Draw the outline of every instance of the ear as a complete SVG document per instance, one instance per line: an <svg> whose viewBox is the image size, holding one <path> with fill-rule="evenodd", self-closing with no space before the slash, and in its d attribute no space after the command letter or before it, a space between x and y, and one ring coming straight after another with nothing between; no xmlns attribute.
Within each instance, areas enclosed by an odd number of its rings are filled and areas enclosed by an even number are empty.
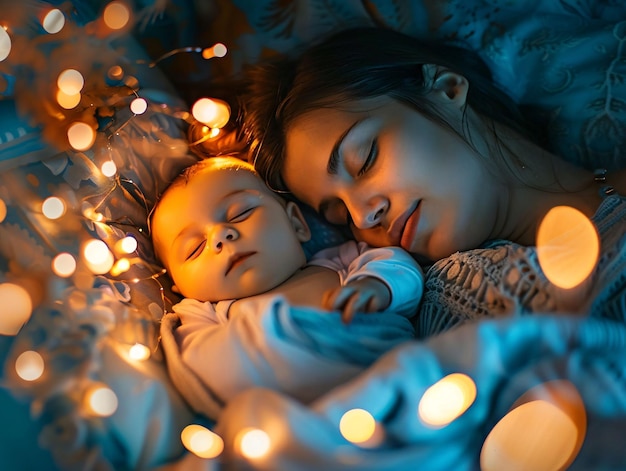
<svg viewBox="0 0 626 471"><path fill-rule="evenodd" d="M442 102L455 105L460 108L464 107L466 103L469 86L468 80L463 76L441 66L432 64L423 64L422 69L426 86L430 86L432 89L433 96Z"/></svg>
<svg viewBox="0 0 626 471"><path fill-rule="evenodd" d="M307 242L311 237L311 232L309 227L300 209L297 204L291 201L287 201L285 209L286 213L293 227L297 237L300 242Z"/></svg>

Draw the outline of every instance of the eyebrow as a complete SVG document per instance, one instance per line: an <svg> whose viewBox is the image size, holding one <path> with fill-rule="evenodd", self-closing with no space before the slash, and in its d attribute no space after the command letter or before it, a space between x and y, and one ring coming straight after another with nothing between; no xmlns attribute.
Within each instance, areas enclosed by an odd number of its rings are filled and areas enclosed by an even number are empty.
<svg viewBox="0 0 626 471"><path fill-rule="evenodd" d="M354 127L358 125L362 120L358 120L348 127L344 133L339 137L335 143L331 152L330 157L327 164L327 173L331 175L337 175L338 169L340 159L339 150L344 141L346 137L351 131Z"/></svg>

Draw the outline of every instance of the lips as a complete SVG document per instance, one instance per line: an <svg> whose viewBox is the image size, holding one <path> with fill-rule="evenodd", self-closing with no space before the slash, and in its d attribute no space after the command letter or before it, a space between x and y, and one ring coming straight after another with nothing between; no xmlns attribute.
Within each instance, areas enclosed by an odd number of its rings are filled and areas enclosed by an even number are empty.
<svg viewBox="0 0 626 471"><path fill-rule="evenodd" d="M406 250L409 250L419 223L420 213L420 207L421 200L417 201L406 211L394 220L388 231L389 239L393 245L400 246Z"/></svg>
<svg viewBox="0 0 626 471"><path fill-rule="evenodd" d="M233 269L239 265L245 260L257 252L252 251L252 252L237 253L230 256L228 261L227 268L225 274L226 276Z"/></svg>

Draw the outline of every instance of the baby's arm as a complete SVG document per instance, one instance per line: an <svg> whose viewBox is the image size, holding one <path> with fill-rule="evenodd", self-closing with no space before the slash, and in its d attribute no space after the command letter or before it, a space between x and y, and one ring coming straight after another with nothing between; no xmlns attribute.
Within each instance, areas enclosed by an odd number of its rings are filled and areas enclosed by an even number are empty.
<svg viewBox="0 0 626 471"><path fill-rule="evenodd" d="M372 312L386 310L391 310L407 317L415 316L423 291L423 273L416 261L405 251L398 247L373 248L362 242L358 243L351 241L344 244L321 251L313 257L309 264L319 265L336 270L340 276L342 286L326 293L325 302L329 309L339 309L343 311L343 317L346 322L350 321L356 312Z"/></svg>

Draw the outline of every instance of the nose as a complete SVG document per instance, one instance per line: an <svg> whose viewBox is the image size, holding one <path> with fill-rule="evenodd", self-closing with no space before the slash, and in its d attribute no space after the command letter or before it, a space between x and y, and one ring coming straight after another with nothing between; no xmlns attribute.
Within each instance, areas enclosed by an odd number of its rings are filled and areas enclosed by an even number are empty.
<svg viewBox="0 0 626 471"><path fill-rule="evenodd" d="M387 212L389 207L389 203L387 199L378 195L363 204L356 197L350 202L346 201L346 205L350 214L352 220L355 226L360 229L368 229L383 223L384 217Z"/></svg>
<svg viewBox="0 0 626 471"><path fill-rule="evenodd" d="M212 234L211 239L211 246L215 253L220 253L223 248L225 243L237 240L239 237L239 233L233 227L227 226L220 226L215 228Z"/></svg>

